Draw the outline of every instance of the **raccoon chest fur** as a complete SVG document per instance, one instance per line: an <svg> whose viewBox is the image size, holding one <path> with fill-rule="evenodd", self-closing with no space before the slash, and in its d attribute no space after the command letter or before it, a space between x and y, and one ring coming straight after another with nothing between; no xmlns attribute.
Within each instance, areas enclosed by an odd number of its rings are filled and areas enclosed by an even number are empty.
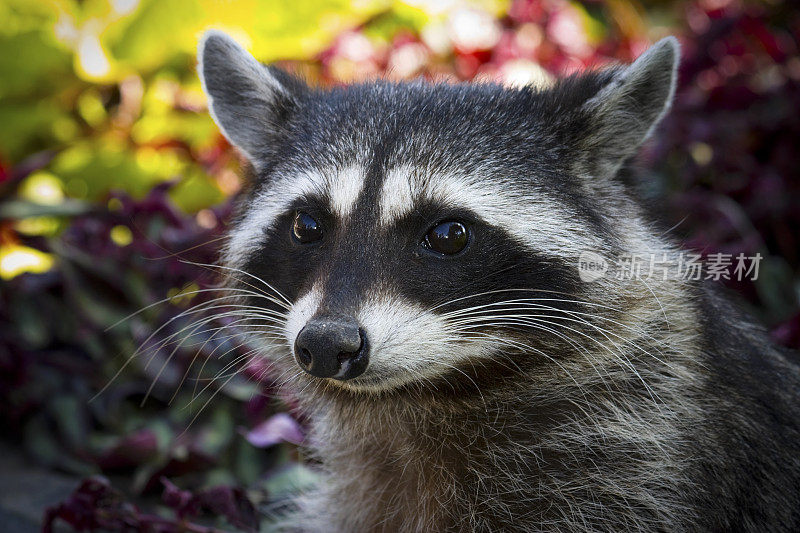
<svg viewBox="0 0 800 533"><path fill-rule="evenodd" d="M474 413L462 407L451 411L448 406L439 404L431 411L409 405L404 408L367 406L345 408L335 414L330 411L321 419L313 436L323 442L318 449L319 456L325 458L326 482L320 493L305 497L307 502L317 501L318 511L307 510L303 514L307 517L317 513L329 519L341 518L336 527L340 531L468 531L497 528L502 519L510 520L526 491L515 487L520 479L530 480L530 468L512 448L508 433L486 425L483 412L477 421ZM384 413L375 416L379 408Z"/></svg>
<svg viewBox="0 0 800 533"><path fill-rule="evenodd" d="M475 461L475 452L455 444L453 434L444 439L440 428L432 434L426 432L434 428L416 426L410 417L394 418L391 426L376 425L374 413L363 418L346 420L338 416L329 416L320 423L314 435L326 442L319 447L319 457L325 457L325 470L329 473L321 493L307 497L306 502L318 498L319 511L303 514L307 517L317 513L334 521L341 532L352 528L365 531L441 531L455 528L463 519L460 515L464 505L462 491L465 482L472 483L476 477L469 465Z"/></svg>
<svg viewBox="0 0 800 533"><path fill-rule="evenodd" d="M451 399L416 397L394 399L382 404L336 402L319 412L311 442L327 473L321 489L304 497L298 519L308 531L362 531L366 532L423 531L576 531L589 522L594 530L620 531L627 528L653 530L658 524L671 523L679 531L682 520L693 512L689 505L679 503L678 485L685 481L681 472L692 460L666 440L677 428L642 424L634 415L627 416L619 398L605 397L606 405L595 407L539 398L518 384L505 387L501 394L463 391Z"/></svg>

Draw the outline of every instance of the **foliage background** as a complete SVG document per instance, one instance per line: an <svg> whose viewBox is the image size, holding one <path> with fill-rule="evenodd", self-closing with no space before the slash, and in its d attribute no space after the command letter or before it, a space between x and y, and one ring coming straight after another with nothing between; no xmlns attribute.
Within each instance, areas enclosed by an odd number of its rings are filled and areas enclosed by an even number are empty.
<svg viewBox="0 0 800 533"><path fill-rule="evenodd" d="M685 246L706 253L761 253L764 259L756 282L730 283L781 344L800 348L800 178L798 172L800 137L800 15L784 1L697 0L689 2L526 0L501 1L341 0L279 2L275 0L1 0L0 5L0 199L0 413L6 440L36 463L77 477L92 476L46 518L81 529L205 531L209 528L251 530L269 526L269 515L288 491L314 480L294 445L302 440L302 413L275 389L269 367L246 358L246 349L225 336L235 325L217 322L181 331L192 319L179 313L209 300L217 272L211 267L240 183L238 159L209 119L194 67L194 52L199 32L211 26L229 31L265 62L276 61L315 84L328 85L370 78L492 79L506 84L545 83L552 76L635 57L660 36L678 34L684 53L675 107L641 161L648 174L641 192L654 201Z"/></svg>

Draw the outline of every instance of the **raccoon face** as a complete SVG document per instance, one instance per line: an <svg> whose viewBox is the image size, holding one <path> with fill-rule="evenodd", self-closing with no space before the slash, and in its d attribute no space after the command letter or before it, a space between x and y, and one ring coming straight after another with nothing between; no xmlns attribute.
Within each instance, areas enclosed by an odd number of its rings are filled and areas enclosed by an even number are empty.
<svg viewBox="0 0 800 533"><path fill-rule="evenodd" d="M672 96L678 51L675 39L662 40L630 66L568 78L545 90L511 90L488 84L373 83L323 90L313 89L277 68L263 66L225 34L209 31L199 46L199 68L211 113L227 139L243 153L254 168L257 180L243 201L223 258L238 280L272 293L273 299L250 298L248 304L280 318L263 340L275 360L297 370L297 380L322 379L329 386L375 392L465 374L465 369L499 363L503 368L548 367L575 350L579 319L589 305L607 304L626 289L605 283L585 284L578 278L577 259L583 250L612 251L624 246L632 229L625 225L635 207L614 177L624 161L632 156L667 109Z"/></svg>

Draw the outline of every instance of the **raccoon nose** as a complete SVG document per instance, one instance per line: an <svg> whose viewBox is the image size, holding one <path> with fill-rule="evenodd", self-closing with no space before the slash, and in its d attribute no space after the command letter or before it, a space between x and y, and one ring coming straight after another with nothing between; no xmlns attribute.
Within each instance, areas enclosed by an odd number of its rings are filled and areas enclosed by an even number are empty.
<svg viewBox="0 0 800 533"><path fill-rule="evenodd" d="M299 333L296 339L294 348L296 361L304 371L315 377L345 380L355 378L364 372L368 363L368 347L365 333L354 320L344 317L321 317L311 319Z"/></svg>

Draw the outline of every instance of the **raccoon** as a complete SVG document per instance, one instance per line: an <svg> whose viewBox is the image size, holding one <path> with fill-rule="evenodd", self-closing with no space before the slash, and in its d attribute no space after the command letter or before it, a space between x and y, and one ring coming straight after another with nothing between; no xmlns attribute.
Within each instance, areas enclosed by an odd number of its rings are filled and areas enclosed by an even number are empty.
<svg viewBox="0 0 800 533"><path fill-rule="evenodd" d="M198 69L215 123L252 166L253 183L242 202L221 259L249 320L247 331L310 416L309 452L324 471L321 485L297 499L295 512L281 525L287 531L332 532L502 531L800 531L800 373L792 355L781 350L712 283L675 276L582 278L577 260L587 251L605 259L643 250L676 261L681 248L656 225L624 176L631 160L671 105L680 50L674 37L659 41L631 64L569 76L543 88L506 88L490 83L371 82L325 89L314 88L277 67L262 65L226 34L211 30L200 41Z"/></svg>

